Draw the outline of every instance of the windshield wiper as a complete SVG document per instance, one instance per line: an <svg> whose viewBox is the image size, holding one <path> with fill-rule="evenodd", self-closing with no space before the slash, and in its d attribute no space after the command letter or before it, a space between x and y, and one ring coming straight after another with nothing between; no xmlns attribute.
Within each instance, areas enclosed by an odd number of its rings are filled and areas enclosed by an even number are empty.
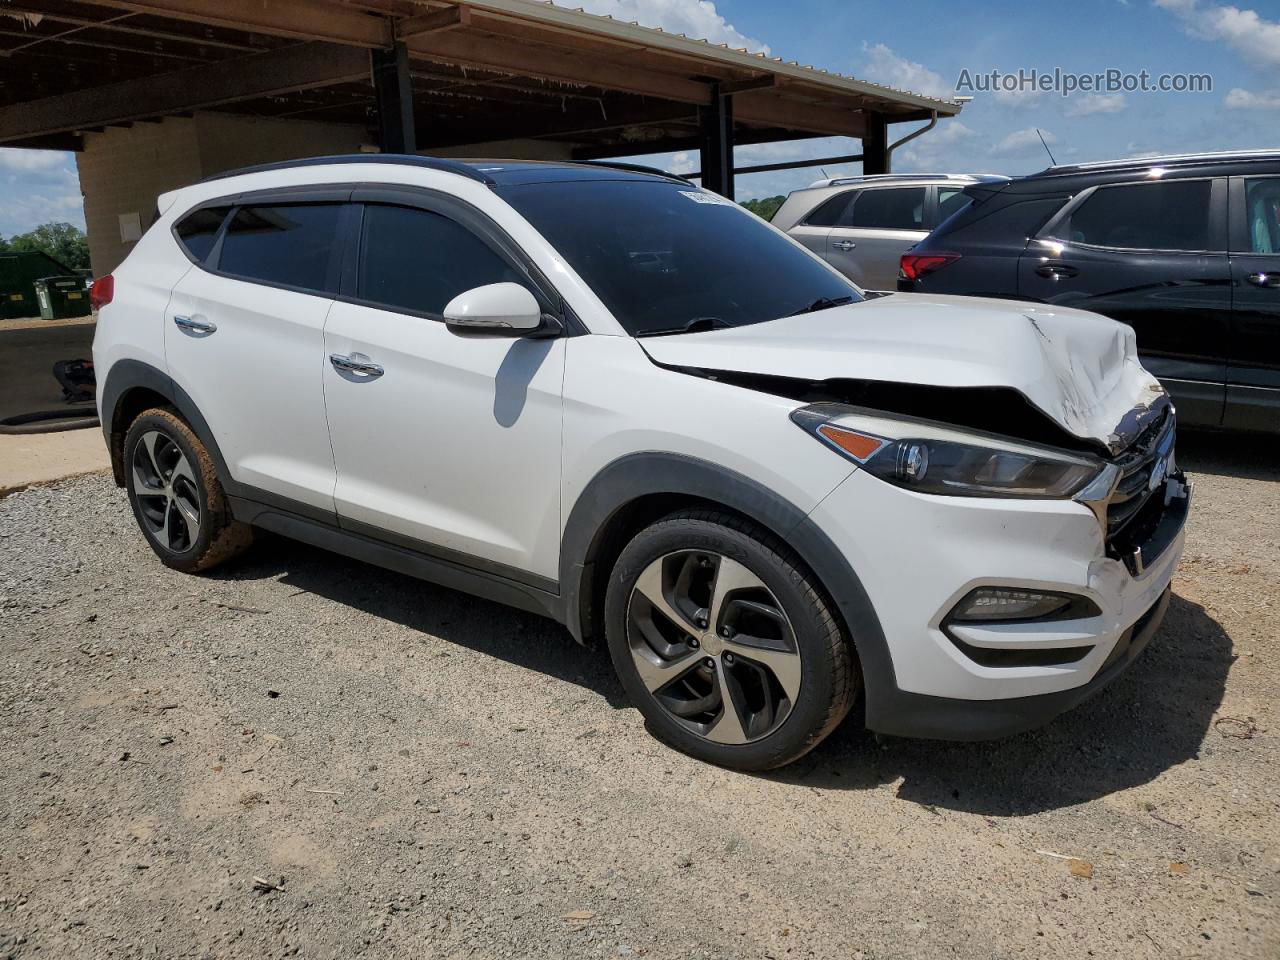
<svg viewBox="0 0 1280 960"><path fill-rule="evenodd" d="M691 319L681 326L670 328L663 328L645 331L634 336L638 338L656 336L708 331L719 328L726 328L734 326L718 317L710 316L699 316Z"/></svg>
<svg viewBox="0 0 1280 960"><path fill-rule="evenodd" d="M844 296L837 298L821 297L785 316L790 317L820 311L853 302L853 296Z"/></svg>

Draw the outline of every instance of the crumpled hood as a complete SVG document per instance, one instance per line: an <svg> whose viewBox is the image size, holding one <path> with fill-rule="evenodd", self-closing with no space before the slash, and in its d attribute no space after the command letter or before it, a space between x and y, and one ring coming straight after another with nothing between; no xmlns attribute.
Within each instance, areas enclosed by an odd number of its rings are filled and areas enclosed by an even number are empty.
<svg viewBox="0 0 1280 960"><path fill-rule="evenodd" d="M1166 395L1160 384L1138 361L1133 329L1103 316L1075 309L1003 300L919 294L896 294L817 312L743 327L643 339L640 344L655 361L665 365L823 381L841 379L896 382L947 387L1006 387L1017 391L1062 428L1079 439L1102 443L1114 452L1124 447L1148 418L1144 415Z"/></svg>

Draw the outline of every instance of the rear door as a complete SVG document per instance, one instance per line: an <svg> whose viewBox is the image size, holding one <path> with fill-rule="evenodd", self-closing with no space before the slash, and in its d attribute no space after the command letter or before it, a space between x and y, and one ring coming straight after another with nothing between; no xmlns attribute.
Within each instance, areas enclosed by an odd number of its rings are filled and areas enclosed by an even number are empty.
<svg viewBox="0 0 1280 960"><path fill-rule="evenodd" d="M870 187L859 190L828 235L826 256L830 263L861 286L875 290L895 290L901 254L927 235L926 214L930 188L922 186L905 187Z"/></svg>
<svg viewBox="0 0 1280 960"><path fill-rule="evenodd" d="M336 505L341 526L453 561L523 580L530 574L552 581L558 577L561 409L565 340L460 335L447 328L440 315L448 301L471 287L513 281L527 287L550 310L550 296L531 276L513 243L491 223L458 202L407 191L372 189L354 193L361 216L358 254L324 330L324 391L337 474ZM368 366L369 373L342 369L343 357Z"/></svg>
<svg viewBox="0 0 1280 960"><path fill-rule="evenodd" d="M827 251L827 240L832 228L841 218L855 192L846 190L828 198L811 211L796 224L787 231L789 235L819 256L826 257Z"/></svg>
<svg viewBox="0 0 1280 960"><path fill-rule="evenodd" d="M340 230L344 207L339 202L295 202L296 191L286 200L269 198L241 200L216 235L206 229L187 240L199 262L176 284L166 312L165 345L170 376L188 393L207 422L234 479L261 492L314 508L320 518L333 520L334 468L322 395L323 328L336 288L341 257Z"/></svg>
<svg viewBox="0 0 1280 960"><path fill-rule="evenodd" d="M1257 177L1232 177L1230 191L1231 260L1233 301L1232 330L1228 360L1224 426L1280 432L1280 175Z"/></svg>
<svg viewBox="0 0 1280 960"><path fill-rule="evenodd" d="M1226 180L1205 178L1126 183L1089 188L1064 207L1028 246L1018 264L1018 294L1026 298L1098 312L1133 327L1143 365L1163 382L1176 402L1182 422L1210 425L1221 424L1231 312L1230 260L1227 253L1225 211Z"/></svg>

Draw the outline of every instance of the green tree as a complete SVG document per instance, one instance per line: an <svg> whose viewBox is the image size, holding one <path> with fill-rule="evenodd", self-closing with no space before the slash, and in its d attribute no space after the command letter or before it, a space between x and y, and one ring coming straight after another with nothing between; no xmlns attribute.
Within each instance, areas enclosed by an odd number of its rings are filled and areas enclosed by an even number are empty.
<svg viewBox="0 0 1280 960"><path fill-rule="evenodd" d="M785 200L785 196L779 195L771 197L742 201L741 205L765 220L770 220Z"/></svg>
<svg viewBox="0 0 1280 960"><path fill-rule="evenodd" d="M0 244L13 252L44 252L69 268L76 271L88 270L90 266L89 250L84 232L70 223L52 222L41 225L26 233L17 235L6 241L0 238Z"/></svg>

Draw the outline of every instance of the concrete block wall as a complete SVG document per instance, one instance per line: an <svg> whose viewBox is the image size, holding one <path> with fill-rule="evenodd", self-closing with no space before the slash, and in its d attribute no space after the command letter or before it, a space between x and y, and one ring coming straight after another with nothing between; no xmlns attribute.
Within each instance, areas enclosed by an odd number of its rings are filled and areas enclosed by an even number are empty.
<svg viewBox="0 0 1280 960"><path fill-rule="evenodd" d="M149 226L159 194L224 171L250 165L318 155L352 153L372 149L369 132L364 127L248 117L216 112L199 112L189 118L168 118L158 123L142 123L84 135L84 148L77 157L94 276L110 273L127 255L134 241L122 238L120 217L136 215L143 230ZM570 160L573 145L533 140L508 140L426 151L440 156Z"/></svg>
<svg viewBox="0 0 1280 960"><path fill-rule="evenodd" d="M123 260L132 244L122 240L119 216L137 213L143 230L149 225L159 194L203 177L195 120L191 118L168 118L159 123L137 124L131 127L110 127L99 133L89 133L84 136L84 149L76 155L85 214L88 241L94 275L99 276L109 272Z"/></svg>
<svg viewBox="0 0 1280 960"><path fill-rule="evenodd" d="M143 123L86 134L77 162L85 208L86 225L94 276L111 272L128 254L133 242L122 237L120 217L137 214L144 231L150 223L158 195L211 175L244 166L317 155L358 152L369 145L368 133L362 127L246 117L203 111L189 118L167 118L158 123Z"/></svg>

